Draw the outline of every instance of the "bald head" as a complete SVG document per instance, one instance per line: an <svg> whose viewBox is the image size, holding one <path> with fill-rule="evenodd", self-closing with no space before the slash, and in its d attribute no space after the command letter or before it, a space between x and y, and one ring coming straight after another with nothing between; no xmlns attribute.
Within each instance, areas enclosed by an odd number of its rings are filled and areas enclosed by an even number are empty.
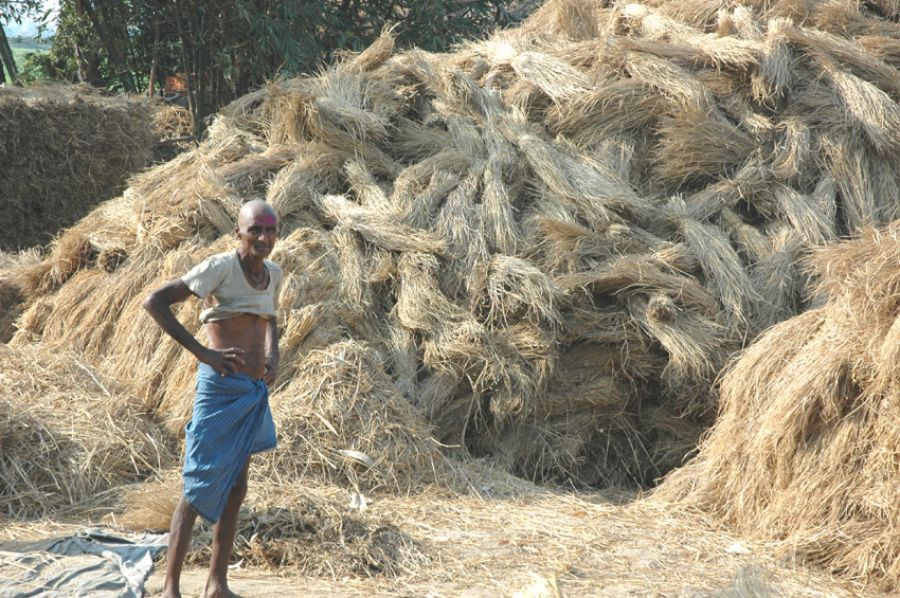
<svg viewBox="0 0 900 598"><path fill-rule="evenodd" d="M272 220L277 226L277 216L275 212L269 204L262 200L253 200L243 204L239 212L237 224L239 229L244 229L251 222L258 218L262 218L268 220Z"/></svg>
<svg viewBox="0 0 900 598"><path fill-rule="evenodd" d="M238 217L235 233L241 245L239 251L242 256L249 256L261 259L269 255L276 241L278 220L274 210L266 202L259 200L254 200L244 204L241 208Z"/></svg>

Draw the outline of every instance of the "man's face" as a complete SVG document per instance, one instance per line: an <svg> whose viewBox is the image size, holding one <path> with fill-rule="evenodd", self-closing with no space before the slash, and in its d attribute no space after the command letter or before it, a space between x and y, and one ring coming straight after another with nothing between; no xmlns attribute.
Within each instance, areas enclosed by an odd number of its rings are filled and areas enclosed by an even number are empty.
<svg viewBox="0 0 900 598"><path fill-rule="evenodd" d="M241 254L249 256L263 258L268 257L272 251L277 237L277 217L270 211L255 211L239 221L236 233L241 245Z"/></svg>

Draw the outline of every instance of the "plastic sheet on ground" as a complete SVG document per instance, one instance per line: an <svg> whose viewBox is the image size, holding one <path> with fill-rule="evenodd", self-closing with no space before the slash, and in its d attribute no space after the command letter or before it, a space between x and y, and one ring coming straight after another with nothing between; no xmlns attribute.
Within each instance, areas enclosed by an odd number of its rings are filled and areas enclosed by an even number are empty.
<svg viewBox="0 0 900 598"><path fill-rule="evenodd" d="M153 568L153 557L167 545L167 534L151 534L131 535L127 537L112 534L102 529L84 529L73 536L22 543L0 543L0 598L62 597L89 596L104 598L127 598L143 596L143 585Z"/></svg>

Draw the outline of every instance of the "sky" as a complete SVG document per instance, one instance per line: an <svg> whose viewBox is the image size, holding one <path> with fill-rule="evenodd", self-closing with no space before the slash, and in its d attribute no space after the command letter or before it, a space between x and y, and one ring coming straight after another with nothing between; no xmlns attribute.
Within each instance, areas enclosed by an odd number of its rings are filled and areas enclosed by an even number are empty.
<svg viewBox="0 0 900 598"><path fill-rule="evenodd" d="M37 22L23 19L21 26L14 22L6 23L2 24L8 37L34 37L37 32ZM50 9L58 10L59 0L46 0L42 2L43 10ZM55 27L55 23L50 22L49 27L51 31L45 32L45 35L51 32Z"/></svg>

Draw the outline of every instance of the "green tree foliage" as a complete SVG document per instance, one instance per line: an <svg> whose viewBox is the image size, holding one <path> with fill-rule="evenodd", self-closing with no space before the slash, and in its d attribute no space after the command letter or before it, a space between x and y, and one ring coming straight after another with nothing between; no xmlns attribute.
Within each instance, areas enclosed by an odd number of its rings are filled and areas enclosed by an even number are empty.
<svg viewBox="0 0 900 598"><path fill-rule="evenodd" d="M8 81L17 82L19 78L14 57L3 26L13 21L20 24L24 18L37 15L41 7L41 2L37 0L0 0L0 83Z"/></svg>
<svg viewBox="0 0 900 598"><path fill-rule="evenodd" d="M112 86L121 86L109 66L101 44L94 34L89 19L78 8L75 2L62 1L60 5L55 31L49 51L39 54L29 55L23 69L23 78L30 80L41 78L85 82L99 87Z"/></svg>
<svg viewBox="0 0 900 598"><path fill-rule="evenodd" d="M482 36L513 21L506 9L511 0L322 0L318 1L258 0L61 0L59 20L51 51L34 66L56 77L82 81L128 91L158 90L168 74L185 73L190 87L189 103L197 123L222 105L273 78L315 71L341 50L361 50L387 26L395 26L400 44L439 52L462 40Z"/></svg>
<svg viewBox="0 0 900 598"><path fill-rule="evenodd" d="M42 0L0 0L0 25L5 25L14 22L21 25L23 19L38 16L41 12L43 4Z"/></svg>

